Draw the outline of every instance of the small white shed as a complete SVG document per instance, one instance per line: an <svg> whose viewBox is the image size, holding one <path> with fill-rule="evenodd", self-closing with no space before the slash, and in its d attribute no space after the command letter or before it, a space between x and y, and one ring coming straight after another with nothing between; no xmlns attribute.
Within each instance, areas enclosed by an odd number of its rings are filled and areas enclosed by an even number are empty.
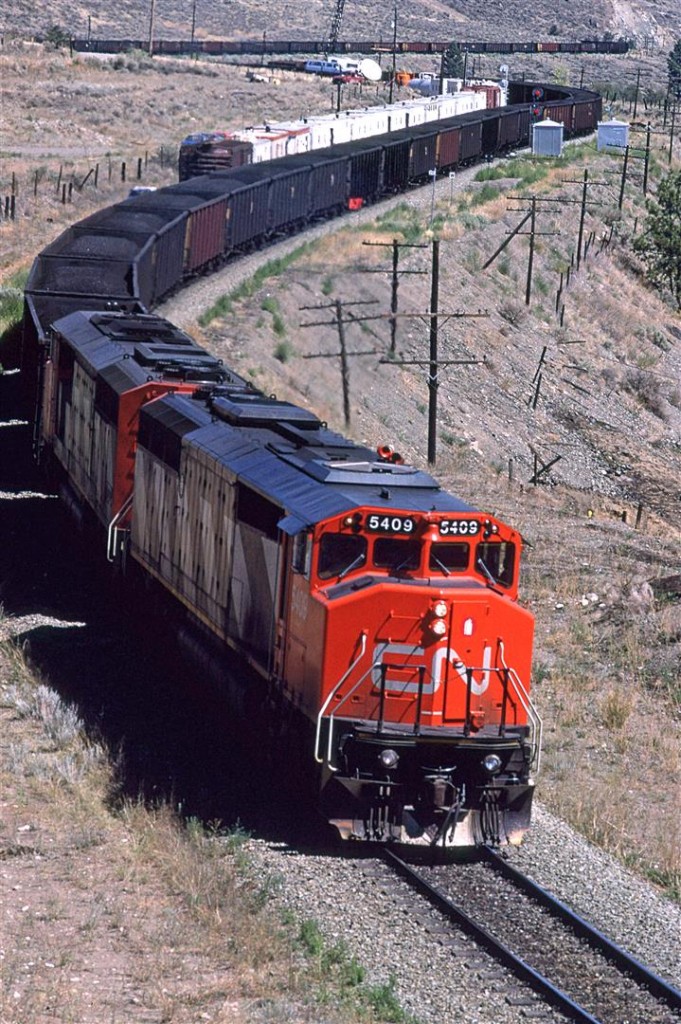
<svg viewBox="0 0 681 1024"><path fill-rule="evenodd" d="M549 119L545 119L532 124L532 155L547 156L560 156L562 152L563 138L563 124Z"/></svg>
<svg viewBox="0 0 681 1024"><path fill-rule="evenodd" d="M597 147L599 151L608 147L625 148L629 143L629 127L628 123L614 119L608 121L598 122L597 139Z"/></svg>

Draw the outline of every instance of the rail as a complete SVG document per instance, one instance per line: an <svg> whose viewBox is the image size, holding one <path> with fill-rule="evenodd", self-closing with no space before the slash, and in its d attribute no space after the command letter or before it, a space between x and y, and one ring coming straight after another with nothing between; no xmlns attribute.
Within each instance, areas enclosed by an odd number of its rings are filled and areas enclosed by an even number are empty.
<svg viewBox="0 0 681 1024"><path fill-rule="evenodd" d="M482 854L490 865L561 919L569 923L575 932L615 963L619 969L631 975L634 980L645 987L657 998L665 1002L673 1009L677 1010L681 1009L681 991L654 973L642 963L587 922L551 893L509 863L494 850L486 846L482 850Z"/></svg>
<svg viewBox="0 0 681 1024"><path fill-rule="evenodd" d="M134 490L130 494L126 499L119 510L114 516L108 525L107 538L107 559L110 563L115 561L117 554L116 545L117 547L118 534L126 531L118 526L131 509L134 495Z"/></svg>
<svg viewBox="0 0 681 1024"><path fill-rule="evenodd" d="M381 854L387 863L446 917L457 924L479 944L544 997L549 999L573 1020L585 1024L601 1024L598 1020L563 991L555 986L545 977L534 969L507 946L501 942L473 918L389 849L384 849Z"/></svg>

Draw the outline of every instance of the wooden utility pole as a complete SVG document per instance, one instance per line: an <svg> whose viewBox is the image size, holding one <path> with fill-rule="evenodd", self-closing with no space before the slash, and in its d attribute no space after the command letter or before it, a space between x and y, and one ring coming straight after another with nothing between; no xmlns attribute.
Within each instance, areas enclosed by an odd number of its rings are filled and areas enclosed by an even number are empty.
<svg viewBox="0 0 681 1024"><path fill-rule="evenodd" d="M540 478L558 461L563 457L559 454L547 462L543 462L533 447L530 447L533 457L533 474L529 482L535 486L540 482Z"/></svg>
<svg viewBox="0 0 681 1024"><path fill-rule="evenodd" d="M637 71L637 76L634 101L633 116L635 121L637 114L637 109L639 93L640 81L641 73L640 68Z"/></svg>
<svg viewBox="0 0 681 1024"><path fill-rule="evenodd" d="M438 317L439 295L439 240L433 240L430 313L430 360L428 384L429 388L428 448L428 463L434 466L436 459L437 400L437 394L439 385L438 376Z"/></svg>
<svg viewBox="0 0 681 1024"><path fill-rule="evenodd" d="M588 191L589 185L607 185L610 181L601 181L589 180L589 172L585 167L583 180L571 178L562 178L566 183L576 185L582 185L582 199L577 201L581 204L580 217L580 228L577 240L577 267L579 271L582 261L582 244L584 240L584 223L586 219L588 206L602 206L602 203L588 202ZM558 200L558 202L569 202L564 200Z"/></svg>
<svg viewBox="0 0 681 1024"><path fill-rule="evenodd" d="M426 270L399 270L399 253L401 248L426 248L426 244L416 243L400 243L397 239L393 239L392 243L370 242L365 241L361 244L367 246L392 247L392 260L391 315L390 324L391 330L390 353L394 355L396 350L396 335L398 304L398 296L399 274L426 274ZM368 268L363 272L374 273L386 273L389 272L381 269Z"/></svg>
<svg viewBox="0 0 681 1024"><path fill-rule="evenodd" d="M676 103L674 102L672 106L670 136L668 162L671 166L672 161L675 126Z"/></svg>
<svg viewBox="0 0 681 1024"><path fill-rule="evenodd" d="M429 404L428 419L427 458L430 465L434 466L436 461L437 415L437 404L440 367L447 365L471 365L481 363L485 359L443 360L439 358L438 345L439 325L440 319L448 320L452 318L477 317L485 317L489 315L486 311L470 314L460 312L440 313L439 308L439 254L440 240L434 239L432 243L432 260L430 308L427 314L429 325L429 360L396 360L392 358L380 361L394 365L428 365ZM424 314L414 313L396 315L424 317Z"/></svg>
<svg viewBox="0 0 681 1024"><path fill-rule="evenodd" d="M396 73L396 58L397 36L397 0L395 0L393 12L393 29L392 52L392 61L391 76L389 88L389 104L393 104L393 95Z"/></svg>
<svg viewBox="0 0 681 1024"><path fill-rule="evenodd" d="M531 294L535 238L536 234L545 235L553 235L558 232L536 232L536 203L541 201L560 202L562 200L545 199L535 196L530 197L531 207L516 227L510 233L502 244L486 262L481 269L486 270L506 247L515 236L522 234L528 234L530 238L530 244L526 284L525 302L529 307L531 300ZM522 227L530 220L530 232L522 232ZM512 196L508 198L520 201L525 198ZM568 199L562 202L570 202Z"/></svg>
<svg viewBox="0 0 681 1024"><path fill-rule="evenodd" d="M154 20L155 22L155 6L156 0L151 0L149 28L148 51L150 57L153 56Z"/></svg>
<svg viewBox="0 0 681 1024"><path fill-rule="evenodd" d="M648 122L646 132L646 141L644 165L643 194L647 195L648 175L649 171L650 151L651 129L650 123Z"/></svg>
<svg viewBox="0 0 681 1024"><path fill-rule="evenodd" d="M377 354L377 350L348 352L346 347L345 328L346 323L354 323L369 319L379 319L376 317L343 319L343 307L376 304L377 300L371 300L348 303L344 303L338 299L330 303L314 306L303 306L302 310L334 309L334 320L317 321L304 323L300 327L327 326L335 325L338 331L339 343L339 351L331 353L316 353L303 355L304 359L321 358L340 358L341 366L344 420L347 428L351 423L350 388L350 379L348 358L352 356Z"/></svg>
<svg viewBox="0 0 681 1024"><path fill-rule="evenodd" d="M622 210L625 188L629 155L629 144L625 147L620 192L618 206L619 210Z"/></svg>
<svg viewBox="0 0 681 1024"><path fill-rule="evenodd" d="M195 31L196 27L196 8L197 0L193 0L192 9L191 34L191 39L190 39L192 55L194 54Z"/></svg>
<svg viewBox="0 0 681 1024"><path fill-rule="evenodd" d="M531 300L531 293L535 238L536 228L536 198L532 197L531 201L530 222L530 228L529 235L530 239L526 285L525 304L529 307Z"/></svg>

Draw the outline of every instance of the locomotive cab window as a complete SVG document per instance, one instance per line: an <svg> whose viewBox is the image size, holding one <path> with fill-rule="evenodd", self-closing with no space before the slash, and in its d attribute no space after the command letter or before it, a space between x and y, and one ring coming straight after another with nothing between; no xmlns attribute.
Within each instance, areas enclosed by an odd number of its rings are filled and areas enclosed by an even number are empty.
<svg viewBox="0 0 681 1024"><path fill-rule="evenodd" d="M447 575L453 572L462 572L467 570L469 562L470 545L464 542L444 543L431 543L429 562L429 570Z"/></svg>
<svg viewBox="0 0 681 1024"><path fill-rule="evenodd" d="M491 581L509 588L513 583L515 560L515 545L505 542L497 542L495 543L480 543L476 549L476 568Z"/></svg>
<svg viewBox="0 0 681 1024"><path fill-rule="evenodd" d="M344 534L335 534L329 533L322 536L319 547L318 574L321 579L329 579L333 577L340 579L352 570L366 564L367 542L364 537Z"/></svg>
<svg viewBox="0 0 681 1024"><path fill-rule="evenodd" d="M376 539L373 551L373 562L376 567L386 568L394 572L405 570L413 570L418 568L419 564L420 546L419 542L413 539L402 539L390 537Z"/></svg>

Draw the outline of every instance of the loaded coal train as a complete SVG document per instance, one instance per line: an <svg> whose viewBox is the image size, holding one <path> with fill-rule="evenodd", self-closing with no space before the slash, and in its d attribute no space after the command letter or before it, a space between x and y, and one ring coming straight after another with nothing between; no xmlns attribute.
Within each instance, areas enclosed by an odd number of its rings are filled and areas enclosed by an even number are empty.
<svg viewBox="0 0 681 1024"><path fill-rule="evenodd" d="M96 520L110 561L154 581L185 618L250 668L242 684L262 697L255 723L264 736L280 731L315 781L320 811L342 838L448 847L519 841L529 824L534 780L540 757L541 723L530 697L533 617L517 603L522 538L510 525L442 490L429 474L405 464L387 445L366 449L331 431L313 413L260 392L151 310L163 297L242 250L420 180L435 158L439 172L527 140L532 107L522 103L323 151L191 180L105 209L68 229L36 258L26 288L23 373L36 398L35 437L40 457L56 471L66 494ZM597 95L555 91L546 103L571 131L593 129L600 112ZM289 763L277 744L265 770L281 774Z"/></svg>
<svg viewBox="0 0 681 1024"><path fill-rule="evenodd" d="M155 39L153 45L155 54L176 55L196 53L214 56L327 53L330 40L276 40L260 37L240 40L183 40ZM626 53L632 45L627 39L605 39L524 41L461 41L456 44L461 52L498 54L529 53L615 54ZM73 38L72 49L83 52L122 53L132 50L148 50L149 39L100 39L90 38ZM385 40L363 40L334 40L333 51L340 54L374 54L392 52L392 46L388 46ZM396 53L440 54L452 45L453 40L398 40L395 47Z"/></svg>

